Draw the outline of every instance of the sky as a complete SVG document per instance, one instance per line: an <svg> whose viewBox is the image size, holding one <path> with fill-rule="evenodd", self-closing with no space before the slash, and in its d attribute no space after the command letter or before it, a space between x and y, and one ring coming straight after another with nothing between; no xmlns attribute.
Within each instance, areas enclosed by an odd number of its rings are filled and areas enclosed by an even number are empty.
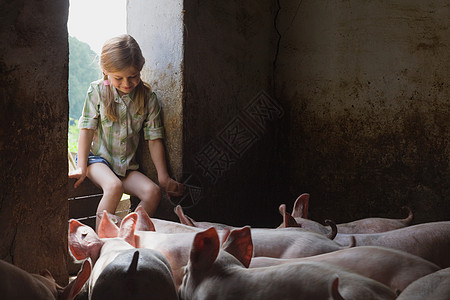
<svg viewBox="0 0 450 300"><path fill-rule="evenodd" d="M69 35L77 38L77 39L90 45L91 49L100 55L102 44L108 39L115 36L126 33L126 0L70 0L68 27Z"/></svg>

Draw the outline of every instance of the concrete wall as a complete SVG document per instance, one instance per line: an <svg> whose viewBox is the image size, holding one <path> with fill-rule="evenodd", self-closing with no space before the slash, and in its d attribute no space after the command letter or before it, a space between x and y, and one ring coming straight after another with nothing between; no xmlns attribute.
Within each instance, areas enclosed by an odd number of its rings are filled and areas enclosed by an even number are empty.
<svg viewBox="0 0 450 300"><path fill-rule="evenodd" d="M283 119L283 161L287 186L286 199L305 191L311 193L311 215L319 220L330 218L340 221L375 215L398 217L405 215L399 207L409 205L415 213L416 222L450 219L450 104L450 17L450 7L447 0L418 1L366 1L348 0L344 1L283 1L277 22L281 37L276 69L276 95L285 108L286 115Z"/></svg>
<svg viewBox="0 0 450 300"><path fill-rule="evenodd" d="M68 91L68 52L67 29L68 1L3 1L0 5L0 38L2 42L0 49L0 77L1 86L0 107L0 183L1 187L0 200L0 259L8 261L28 271L36 273L45 268L49 269L60 285L68 282L68 275L66 266L67 254L67 224L68 216L67 193L67 177L68 170L67 151Z"/></svg>
<svg viewBox="0 0 450 300"><path fill-rule="evenodd" d="M154 0L127 1L127 32L138 41L146 61L142 74L143 80L150 84L157 96L163 111L163 120L165 128L165 140L167 161L172 177L177 178L182 172L183 131L182 133L183 119L182 115L183 85L183 4L181 0L158 1ZM151 159L147 144L142 138L138 156L142 171L146 173L151 179L157 182L156 170ZM174 218L173 208L165 194L157 213L157 217Z"/></svg>

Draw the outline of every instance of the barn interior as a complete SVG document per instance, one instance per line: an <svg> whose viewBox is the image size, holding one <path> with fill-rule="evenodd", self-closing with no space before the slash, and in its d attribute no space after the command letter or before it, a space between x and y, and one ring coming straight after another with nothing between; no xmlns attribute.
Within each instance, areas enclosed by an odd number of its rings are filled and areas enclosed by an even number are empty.
<svg viewBox="0 0 450 300"><path fill-rule="evenodd" d="M182 199L164 198L155 217L176 220L173 208L179 203L194 220L219 222L237 226L276 227L282 220L277 208L284 203L290 210L295 199L302 193L310 193L309 217L320 222L326 219L342 222L373 216L405 218L402 206L408 206L413 210L415 223L450 220L450 4L443 0L376 1L336 0L314 1L292 0L258 1L163 1L134 0L127 3L128 31L140 44L147 62L142 75L156 90L163 108L167 155L172 176L190 185L190 194ZM68 123L68 0L2 1L0 66L1 70L0 185L0 258L13 263L30 272L48 268L61 285L69 279L67 231L71 185L67 177L68 169L67 135ZM139 156L142 169L150 178L155 178L155 171L147 149L141 145Z"/></svg>

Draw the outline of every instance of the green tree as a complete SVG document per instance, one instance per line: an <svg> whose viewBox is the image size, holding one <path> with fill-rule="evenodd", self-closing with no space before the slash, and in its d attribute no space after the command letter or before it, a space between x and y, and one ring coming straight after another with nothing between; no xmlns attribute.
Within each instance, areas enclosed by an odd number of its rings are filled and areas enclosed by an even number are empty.
<svg viewBox="0 0 450 300"><path fill-rule="evenodd" d="M77 124L76 120L78 120L81 115L87 90L91 82L101 78L101 70L98 63L98 55L92 50L88 44L80 41L74 37L69 36L69 149L74 152L76 152L77 146L78 134L79 130L76 128Z"/></svg>
<svg viewBox="0 0 450 300"><path fill-rule="evenodd" d="M101 78L101 71L98 62L98 55L92 50L88 44L80 41L74 37L69 37L69 113L69 117L73 119L78 119L81 114L87 90L91 82L100 78Z"/></svg>

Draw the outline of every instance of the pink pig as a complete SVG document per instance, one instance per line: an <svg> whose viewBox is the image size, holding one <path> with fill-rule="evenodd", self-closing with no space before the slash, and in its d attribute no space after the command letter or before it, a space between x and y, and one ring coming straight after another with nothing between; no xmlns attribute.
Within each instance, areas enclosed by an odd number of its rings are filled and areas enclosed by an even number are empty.
<svg viewBox="0 0 450 300"><path fill-rule="evenodd" d="M190 258L182 284L179 290L180 299L185 300L190 299L194 300L215 299L219 300L232 299L244 300L249 299L263 300L268 299L300 300L305 299L325 300L336 299L361 299L370 300L395 299L395 294L387 287L371 279L344 270L332 265L317 262L299 263L291 265L281 265L263 268L247 269L252 258L252 241L250 228L244 227L243 229L231 231L223 246L223 250L220 249L220 241L214 227L196 234L190 253Z"/></svg>
<svg viewBox="0 0 450 300"><path fill-rule="evenodd" d="M250 267L252 268L283 264L289 264L308 261L315 262L323 262L333 264L367 277L371 278L388 286L395 292L399 292L405 289L411 283L421 277L440 270L438 266L426 260L414 255L401 251L382 247L368 246L361 246L337 251L314 256L296 259L279 259L264 257L253 257Z"/></svg>
<svg viewBox="0 0 450 300"><path fill-rule="evenodd" d="M72 255L78 260L90 258L95 262L91 277L89 281L89 299L111 299L111 295L120 295L125 294L134 299L147 299L151 297L158 299L176 300L177 296L169 264L164 256L156 251L144 249L136 249L135 230L137 218L137 213L131 213L124 218L118 231L110 232L111 228L118 228L105 213L99 226L99 234L108 235L113 234L117 236L110 238L99 238L93 229L74 220L69 221L69 247Z"/></svg>
<svg viewBox="0 0 450 300"><path fill-rule="evenodd" d="M136 228L144 230L134 231L133 244L136 248L152 249L160 252L167 260L170 266L176 288L178 288L181 283L184 272L184 268L188 261L189 250L196 233L197 229L191 228L190 232L166 233L155 232L151 230L154 226L152 221L144 211L138 211L134 213L137 217L137 223ZM116 238L123 229L124 224L122 223L119 229L114 222L110 221L109 216L105 215L99 228L99 236L102 238ZM172 227L172 224L167 224Z"/></svg>
<svg viewBox="0 0 450 300"><path fill-rule="evenodd" d="M367 234L356 234L352 235L338 234L334 240L343 245L347 244L350 238L356 240L356 246L380 246L404 251L423 258L437 265L442 268L450 267L450 221L443 221L439 222L434 222L419 224L386 232Z"/></svg>

